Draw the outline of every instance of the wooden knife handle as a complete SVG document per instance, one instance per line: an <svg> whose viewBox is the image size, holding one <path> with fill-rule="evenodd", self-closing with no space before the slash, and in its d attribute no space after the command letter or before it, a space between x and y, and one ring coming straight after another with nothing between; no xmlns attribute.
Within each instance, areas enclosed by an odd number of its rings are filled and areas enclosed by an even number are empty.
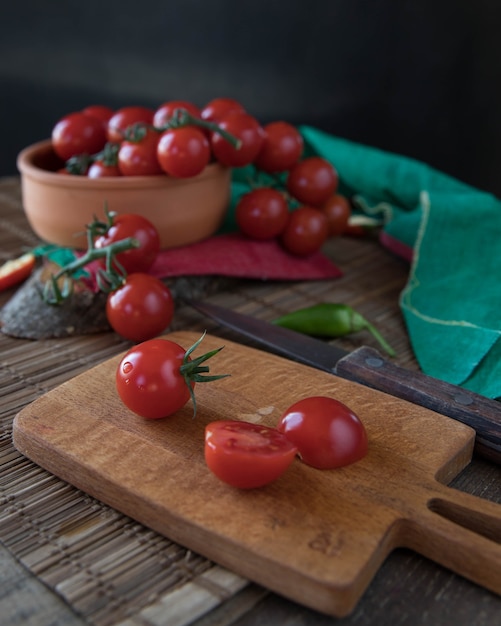
<svg viewBox="0 0 501 626"><path fill-rule="evenodd" d="M342 377L365 385L438 412L470 426L476 431L475 452L479 455L501 465L501 403L457 386L423 374L402 368L382 356L378 351L368 347L362 347L342 358L336 364L335 373Z"/></svg>

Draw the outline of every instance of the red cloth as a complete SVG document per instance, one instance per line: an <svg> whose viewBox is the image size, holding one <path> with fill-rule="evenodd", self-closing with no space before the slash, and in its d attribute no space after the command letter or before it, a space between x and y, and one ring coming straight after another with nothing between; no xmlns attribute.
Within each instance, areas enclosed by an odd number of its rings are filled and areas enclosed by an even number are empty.
<svg viewBox="0 0 501 626"><path fill-rule="evenodd" d="M238 233L213 236L206 240L186 246L161 251L149 273L161 278L194 275L215 275L268 280L314 280L340 277L342 273L326 256L319 252L307 257L297 257L286 252L276 240L259 241L249 239Z"/></svg>

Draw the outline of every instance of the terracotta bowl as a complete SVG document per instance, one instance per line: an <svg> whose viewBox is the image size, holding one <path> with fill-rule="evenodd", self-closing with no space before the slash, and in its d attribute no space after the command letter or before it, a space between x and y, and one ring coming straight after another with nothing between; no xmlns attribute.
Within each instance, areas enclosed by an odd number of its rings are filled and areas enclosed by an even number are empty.
<svg viewBox="0 0 501 626"><path fill-rule="evenodd" d="M58 245L79 248L86 248L85 226L93 220L94 216L103 217L105 203L109 210L118 213L138 213L149 219L159 230L162 249L182 246L208 238L216 232L222 223L229 205L230 195L231 170L218 164L210 164L200 175L187 179L177 179L166 176L113 177L97 179L59 174L55 171L63 165L52 149L50 139L28 146L18 155L17 164L21 177L23 207L31 227L41 239Z"/></svg>

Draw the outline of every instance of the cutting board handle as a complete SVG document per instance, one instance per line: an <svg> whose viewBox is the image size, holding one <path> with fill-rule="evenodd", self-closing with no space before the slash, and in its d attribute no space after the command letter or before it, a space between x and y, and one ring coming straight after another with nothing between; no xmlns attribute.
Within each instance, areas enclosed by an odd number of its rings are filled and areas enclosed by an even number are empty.
<svg viewBox="0 0 501 626"><path fill-rule="evenodd" d="M405 546L450 569L470 580L496 593L501 595L501 509L500 505L442 485L437 482L424 490L424 506L418 510L414 505L412 518L404 521Z"/></svg>

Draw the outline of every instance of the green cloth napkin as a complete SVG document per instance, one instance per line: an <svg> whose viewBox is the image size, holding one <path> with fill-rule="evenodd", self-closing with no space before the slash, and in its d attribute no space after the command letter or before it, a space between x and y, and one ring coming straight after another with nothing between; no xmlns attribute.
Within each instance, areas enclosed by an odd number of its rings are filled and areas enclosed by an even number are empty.
<svg viewBox="0 0 501 626"><path fill-rule="evenodd" d="M351 142L306 126L300 128L306 143L305 156L316 154L328 159L339 172L341 193L355 197L365 213L382 217L385 233L413 249L413 256L408 282L400 297L400 305L414 353L423 373L464 387L491 398L501 398L501 202L490 194L480 191L415 160ZM245 178L239 172L234 179L234 202L245 189Z"/></svg>

